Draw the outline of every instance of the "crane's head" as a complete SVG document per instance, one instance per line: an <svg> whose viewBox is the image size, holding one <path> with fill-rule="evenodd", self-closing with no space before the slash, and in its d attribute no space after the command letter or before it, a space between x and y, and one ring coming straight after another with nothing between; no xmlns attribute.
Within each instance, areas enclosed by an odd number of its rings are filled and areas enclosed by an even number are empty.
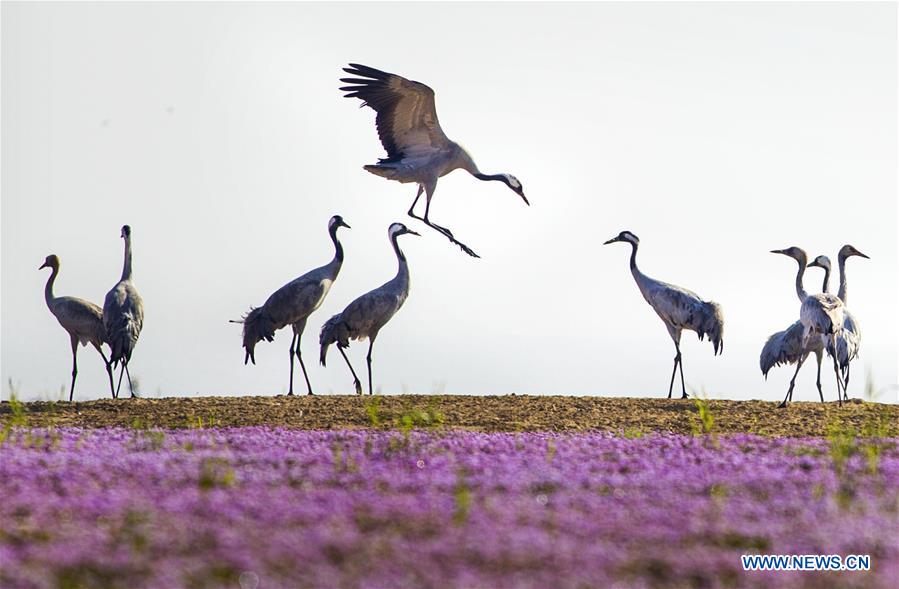
<svg viewBox="0 0 899 589"><path fill-rule="evenodd" d="M807 255L805 251L800 248L796 246L791 246L791 247L779 250L771 250L771 253L781 254L792 258L801 264L805 265L807 259Z"/></svg>
<svg viewBox="0 0 899 589"><path fill-rule="evenodd" d="M334 215L329 221L329 231L335 232L339 227L351 228L343 219L341 215Z"/></svg>
<svg viewBox="0 0 899 589"><path fill-rule="evenodd" d="M818 267L827 270L831 270L831 263L829 258L825 255L818 255L812 262L808 264L808 267Z"/></svg>
<svg viewBox="0 0 899 589"><path fill-rule="evenodd" d="M404 224L400 223L394 223L390 225L388 231L389 237L392 239L401 235L406 234L410 234L420 236L420 234L412 230L407 228Z"/></svg>
<svg viewBox="0 0 899 589"><path fill-rule="evenodd" d="M870 259L869 257L861 252L851 245L848 244L843 246L840 250L838 255L840 259L844 259L853 256L857 256L865 258Z"/></svg>
<svg viewBox="0 0 899 589"><path fill-rule="evenodd" d="M47 256L46 257L44 262L39 268L39 270L47 267L52 268L58 268L60 263L59 259L56 255L52 254Z"/></svg>
<svg viewBox="0 0 899 589"><path fill-rule="evenodd" d="M613 238L606 241L603 245L606 245L617 242L626 242L636 246L639 244L639 239L636 235L629 231L626 230L619 233L619 235Z"/></svg>
<svg viewBox="0 0 899 589"><path fill-rule="evenodd" d="M525 195L522 183L514 176L510 174L504 173L500 175L504 183L524 200L525 204L529 206L529 202Z"/></svg>
<svg viewBox="0 0 899 589"><path fill-rule="evenodd" d="M131 234L131 229L129 225L124 225L121 230L121 237L124 238L130 238Z"/></svg>

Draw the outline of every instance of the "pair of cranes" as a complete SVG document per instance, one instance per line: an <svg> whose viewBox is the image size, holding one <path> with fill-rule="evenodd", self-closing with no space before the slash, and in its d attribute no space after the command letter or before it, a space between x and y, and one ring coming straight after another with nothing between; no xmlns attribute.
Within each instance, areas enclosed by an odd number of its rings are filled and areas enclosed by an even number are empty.
<svg viewBox="0 0 899 589"><path fill-rule="evenodd" d="M340 227L350 228L340 215L330 218L328 230L335 249L334 256L330 262L295 279L275 291L261 307L253 308L239 323L243 323L243 346L245 350L245 364L251 361L255 364L255 346L260 340L272 341L277 330L290 325L294 331L290 349L290 375L288 396L293 394L294 355L299 362L307 385L308 395L314 392L301 354L301 339L310 315L319 308L339 274L344 260L344 251L336 233ZM361 383L344 351L350 340L369 338L369 347L367 358L369 394L373 393L371 364L373 346L380 330L398 311L408 296L410 284L409 272L407 260L397 241L398 237L405 234L420 235L400 223L393 223L388 230L388 237L398 260L398 270L395 277L381 286L355 299L340 313L330 318L322 328L320 338L320 363L325 366L328 347L335 342L351 373L357 395L362 393Z"/></svg>
<svg viewBox="0 0 899 589"><path fill-rule="evenodd" d="M125 245L123 267L120 279L106 295L103 308L83 299L68 296L56 297L52 291L60 268L60 258L54 254L48 255L39 269L51 268L51 273L45 287L45 300L49 309L69 335L73 358L72 377L69 400L72 401L77 377L77 352L79 343L85 347L89 342L102 357L108 377L112 398L117 398L122 382L122 374L127 374L131 396L135 396L132 385L128 365L142 329L144 312L143 302L133 282L132 275L132 258L131 227L125 224L120 231ZM112 371L121 364L118 385L114 387ZM104 343L110 347L111 353L108 359L101 348Z"/></svg>

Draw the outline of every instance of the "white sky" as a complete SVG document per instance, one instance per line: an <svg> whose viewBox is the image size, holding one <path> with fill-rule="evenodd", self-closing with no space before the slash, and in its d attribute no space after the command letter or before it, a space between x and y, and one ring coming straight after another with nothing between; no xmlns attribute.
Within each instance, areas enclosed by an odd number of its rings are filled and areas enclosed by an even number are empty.
<svg viewBox="0 0 899 589"><path fill-rule="evenodd" d="M351 391L351 380L337 353L325 369L316 364L319 326L355 297L394 276L396 264L385 234L389 223L402 220L425 236L403 238L414 284L409 300L379 337L374 353L376 387L386 392L517 393L665 396L674 349L662 323L640 296L627 267L628 246L600 244L626 228L642 238L639 263L646 274L693 290L722 304L727 318L724 356L686 332L682 344L687 385L716 398L782 399L792 368L776 368L765 382L757 366L764 339L798 318L793 261L767 251L794 245L833 257L848 242L872 257L850 259L851 307L865 331L850 393L860 394L867 366L879 388L897 382L897 24L895 3L585 4L20 4L2 3L2 373L4 398L11 378L23 398L56 398L69 387L69 339L43 303L43 257L56 252L63 262L55 293L101 301L121 274L121 224L133 226L135 281L146 303L146 322L131 365L145 395L272 394L287 392L289 328L256 348L258 366L244 366L239 327L229 323L287 281L332 258L325 223L340 212L354 229L341 233L348 254L341 275L307 329L302 346L314 387L321 393ZM405 215L416 189L367 174L361 168L384 154L374 131L374 112L340 96L338 78L351 60L424 81L436 91L440 120L447 135L465 145L485 172L511 172L523 181L531 208L498 182L479 182L460 171L440 180L431 219L449 227L484 257L476 261ZM95 351L81 347L77 398L106 395L105 375ZM812 362L800 377L796 400L816 400ZM350 348L357 371L364 374L366 342ZM806 288L817 292L821 272L812 268ZM835 397L833 376L825 374L825 396Z"/></svg>

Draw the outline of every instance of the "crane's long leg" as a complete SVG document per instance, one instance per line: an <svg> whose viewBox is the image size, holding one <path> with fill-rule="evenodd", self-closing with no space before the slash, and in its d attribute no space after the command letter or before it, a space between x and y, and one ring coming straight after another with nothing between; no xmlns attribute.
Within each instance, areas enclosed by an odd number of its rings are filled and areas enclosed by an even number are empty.
<svg viewBox="0 0 899 589"><path fill-rule="evenodd" d="M302 358L301 347L301 338L307 320L303 319L301 328L295 326L296 334L296 355L299 361L307 386L307 395L313 395L311 384ZM291 379L291 386L292 384L292 377Z"/></svg>
<svg viewBox="0 0 899 589"><path fill-rule="evenodd" d="M407 214L411 217L421 221L423 219L414 214L414 209L425 188L419 183L417 194Z"/></svg>
<svg viewBox="0 0 899 589"><path fill-rule="evenodd" d="M429 219L429 211L430 203L437 183L433 183L426 186L419 185L419 189L416 198L408 212L409 216L422 221L428 226L434 229L446 237L452 243L459 246L464 252L473 257L480 258L473 250L463 243L457 240L449 229L432 222ZM424 217L419 217L413 212L414 207L421 195L423 190L426 194L426 208Z"/></svg>
<svg viewBox="0 0 899 589"><path fill-rule="evenodd" d="M79 341L76 335L71 335L71 342L73 358L72 379L71 385L70 392L69 402L72 402L75 385L77 374L77 350Z"/></svg>
<svg viewBox="0 0 899 589"><path fill-rule="evenodd" d="M845 370L845 376L843 388L844 394L844 400L849 400L847 391L849 382L849 370L851 365L851 361L847 362Z"/></svg>
<svg viewBox="0 0 899 589"><path fill-rule="evenodd" d="M833 362L837 386L838 405L842 407L843 393L841 390L842 380L839 372L839 368L836 355L837 348L836 335L834 334L832 338L834 354L833 357Z"/></svg>
<svg viewBox="0 0 899 589"><path fill-rule="evenodd" d="M683 372L682 357L678 348L678 355L679 359L678 364L680 368L680 374L682 386L682 399L687 399L688 397L685 389L684 376Z"/></svg>
<svg viewBox="0 0 899 589"><path fill-rule="evenodd" d="M115 393L115 398L118 398L120 391L122 380L124 373L125 366L124 361L122 361L120 369L120 374L118 380L118 382Z"/></svg>
<svg viewBox="0 0 899 589"><path fill-rule="evenodd" d="M824 403L824 398L821 383L821 370L823 353L820 351L816 351L817 369L817 378L816 383L820 398L821 402Z"/></svg>
<svg viewBox="0 0 899 589"><path fill-rule="evenodd" d="M130 372L128 368L128 363L127 360L124 364L125 373L127 377L129 386L129 390L131 394L131 398L135 398L138 396L134 394L133 388L132 381L130 377Z"/></svg>
<svg viewBox="0 0 899 589"><path fill-rule="evenodd" d="M372 395L373 394L372 379L372 370L371 366L372 360L372 351L374 340L374 338L370 338L370 343L368 352L366 357L368 373L369 394Z"/></svg>
<svg viewBox="0 0 899 589"><path fill-rule="evenodd" d="M797 363L797 367L795 372L790 382L790 385L786 395L782 403L777 408L786 408L788 401L792 401L792 395L798 373L807 356L802 356Z"/></svg>
<svg viewBox="0 0 899 589"><path fill-rule="evenodd" d="M673 384L677 373L677 368L680 357L680 353L679 350L674 359L674 365L669 386L668 397L666 398L671 399L672 397Z"/></svg>
<svg viewBox="0 0 899 589"><path fill-rule="evenodd" d="M354 380L354 384L357 395L362 395L362 388L361 383L356 374L348 358L342 348L338 344L338 349L346 362L353 376Z"/></svg>
<svg viewBox="0 0 899 589"><path fill-rule="evenodd" d="M115 396L115 389L113 380L113 376L110 362L105 355L101 347L94 345L95 349L96 349L103 359L108 376L112 397L114 400Z"/></svg>
<svg viewBox="0 0 899 589"><path fill-rule="evenodd" d="M289 350L290 364L289 391L287 394L289 396L293 396L293 383L294 363L295 345L299 336L294 332Z"/></svg>

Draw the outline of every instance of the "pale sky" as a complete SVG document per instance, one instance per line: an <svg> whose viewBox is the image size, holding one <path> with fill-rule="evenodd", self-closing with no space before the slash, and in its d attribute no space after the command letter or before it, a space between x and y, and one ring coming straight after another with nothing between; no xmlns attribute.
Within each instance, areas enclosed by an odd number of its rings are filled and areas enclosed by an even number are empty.
<svg viewBox="0 0 899 589"><path fill-rule="evenodd" d="M42 293L49 271L36 269L51 252L63 261L55 292L101 302L122 271L121 224L133 227L134 278L146 304L146 321L130 367L145 395L271 395L287 392L289 328L256 348L257 366L244 366L239 325L228 324L283 284L332 258L326 222L339 212L353 228L342 232L347 261L329 296L308 323L302 346L314 387L322 394L352 391L350 375L333 349L327 369L317 364L319 328L353 299L393 277L397 266L385 232L397 220L424 234L401 239L411 270L412 291L405 305L381 333L374 349L375 389L392 393L666 395L674 349L665 327L641 297L627 267L629 246L601 244L626 228L642 238L638 262L647 275L688 288L723 305L726 321L724 355L685 332L682 345L687 386L712 398L780 400L794 369L781 366L762 379L757 359L767 336L798 319L794 261L767 252L794 245L835 259L840 246L849 242L872 258L849 260L851 308L863 328L863 344L849 393L859 397L868 368L878 389L897 383L897 24L895 3L307 4L118 4L2 2L2 389L7 399L10 379L22 398L58 398L69 391L71 360L68 337L46 308ZM450 228L484 257L475 261L406 214L416 190L362 171L384 154L374 128L375 113L338 92L342 66L353 60L431 85L445 134L468 148L483 171L513 173L523 182L531 208L499 182L481 182L459 170L439 181L431 219ZM107 395L103 365L92 348L80 348L77 399ZM813 361L802 371L794 400L816 400ZM364 374L366 341L349 348L357 372ZM809 269L808 291L819 291L820 270ZM825 396L835 399L833 373L824 372Z"/></svg>

